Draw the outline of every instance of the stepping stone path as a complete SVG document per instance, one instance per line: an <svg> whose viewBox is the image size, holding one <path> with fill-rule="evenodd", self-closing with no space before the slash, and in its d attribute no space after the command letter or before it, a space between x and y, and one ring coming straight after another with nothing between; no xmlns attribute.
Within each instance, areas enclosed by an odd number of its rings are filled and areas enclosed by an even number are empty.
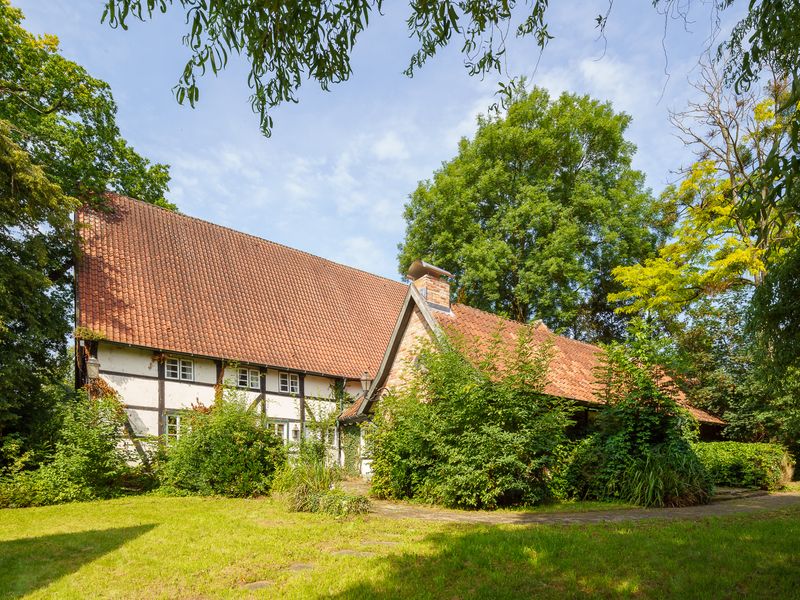
<svg viewBox="0 0 800 600"><path fill-rule="evenodd" d="M399 545L399 542L393 541L386 541L382 540L374 541L370 540L366 540L361 542L362 545L372 545L391 546L395 546Z"/></svg>
<svg viewBox="0 0 800 600"><path fill-rule="evenodd" d="M294 563L287 568L292 571L296 571L309 570L314 568L314 565L309 563Z"/></svg>
<svg viewBox="0 0 800 600"><path fill-rule="evenodd" d="M374 552L345 549L341 550L335 551L330 554L335 555L344 555L364 557L371 557L376 555Z"/></svg>
<svg viewBox="0 0 800 600"><path fill-rule="evenodd" d="M266 588L274 584L274 582L267 580L257 581L247 583L240 586L244 589L249 590L256 590Z"/></svg>

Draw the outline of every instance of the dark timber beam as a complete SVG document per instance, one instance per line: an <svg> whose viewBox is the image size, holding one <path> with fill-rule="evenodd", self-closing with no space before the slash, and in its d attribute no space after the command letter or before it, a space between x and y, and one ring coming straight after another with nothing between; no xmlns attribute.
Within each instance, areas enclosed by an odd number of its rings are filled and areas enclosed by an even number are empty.
<svg viewBox="0 0 800 600"><path fill-rule="evenodd" d="M156 356L157 363L158 385L158 417L159 439L161 444L164 444L166 440L166 424L165 401L165 355L161 353Z"/></svg>

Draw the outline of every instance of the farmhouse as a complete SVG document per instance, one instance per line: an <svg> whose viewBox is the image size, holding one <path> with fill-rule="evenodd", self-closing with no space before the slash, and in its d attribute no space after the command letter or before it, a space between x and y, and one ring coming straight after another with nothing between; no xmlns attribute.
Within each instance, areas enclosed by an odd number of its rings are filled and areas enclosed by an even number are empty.
<svg viewBox="0 0 800 600"><path fill-rule="evenodd" d="M452 302L446 271L419 261L412 265L406 285L227 228L118 195L109 195L107 210L83 210L75 217L83 240L76 269L76 381L81 386L89 376L99 376L120 394L134 437L180 436L182 411L196 405L211 406L223 384L236 388L285 442L301 440L307 420L341 412L340 423L351 424L366 419L383 393L407 378L415 347L423 337L452 331L485 342L498 331L512 344L520 324ZM553 339L555 350L547 392L575 400L589 408L598 404L592 371L597 362L597 347L553 334L540 323L534 339ZM717 427L722 421L698 409L689 408L705 428ZM357 400L343 412L345 394ZM341 446L338 434L332 442Z"/></svg>

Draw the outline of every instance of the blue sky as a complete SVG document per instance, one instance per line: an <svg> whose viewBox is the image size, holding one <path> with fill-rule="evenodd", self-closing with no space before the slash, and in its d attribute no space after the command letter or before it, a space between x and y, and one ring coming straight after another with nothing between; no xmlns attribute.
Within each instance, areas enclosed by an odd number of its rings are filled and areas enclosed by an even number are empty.
<svg viewBox="0 0 800 600"><path fill-rule="evenodd" d="M310 81L300 90L300 103L276 109L273 138L264 139L249 105L245 63L235 60L221 76L202 79L199 107L178 106L171 91L189 54L180 42L185 27L177 9L146 23L133 23L128 32L101 25L102 0L12 0L26 15L25 27L36 33L54 33L60 38L64 55L86 67L91 74L110 83L119 108L118 121L124 136L143 156L171 165L170 198L182 212L392 278L398 278L396 253L404 232L403 205L420 180L429 179L437 168L455 155L459 138L474 134L476 116L493 103L498 77L476 78L467 75L456 45L432 60L412 80L401 74L415 46L405 30L406 2L392 2L360 38L353 57L353 77L325 93ZM510 75L525 74L554 94L570 90L613 102L614 107L634 117L628 136L639 148L633 165L647 174L648 184L656 193L675 178L675 170L691 161L691 154L673 135L667 111L682 109L693 94L688 82L697 75L697 62L713 29L706 5L690 15L690 24L660 16L646 0L615 2L603 44L593 19L608 6L606 1L555 0L547 16L554 38L540 58L533 40L510 43L507 68ZM722 33L737 15L733 12L723 15Z"/></svg>

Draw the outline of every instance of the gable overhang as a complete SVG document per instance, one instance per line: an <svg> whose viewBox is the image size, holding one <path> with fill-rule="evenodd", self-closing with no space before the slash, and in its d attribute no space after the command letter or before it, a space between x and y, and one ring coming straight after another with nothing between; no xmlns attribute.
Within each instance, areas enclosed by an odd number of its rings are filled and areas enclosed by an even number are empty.
<svg viewBox="0 0 800 600"><path fill-rule="evenodd" d="M360 400L358 410L353 414L345 418L340 418L341 423L352 423L366 420L369 416L373 405L384 388L387 379L415 308L419 309L422 316L432 335L439 331L439 326L431 313L425 301L415 286L409 284L407 293L403 303L390 339L375 377L368 391Z"/></svg>

